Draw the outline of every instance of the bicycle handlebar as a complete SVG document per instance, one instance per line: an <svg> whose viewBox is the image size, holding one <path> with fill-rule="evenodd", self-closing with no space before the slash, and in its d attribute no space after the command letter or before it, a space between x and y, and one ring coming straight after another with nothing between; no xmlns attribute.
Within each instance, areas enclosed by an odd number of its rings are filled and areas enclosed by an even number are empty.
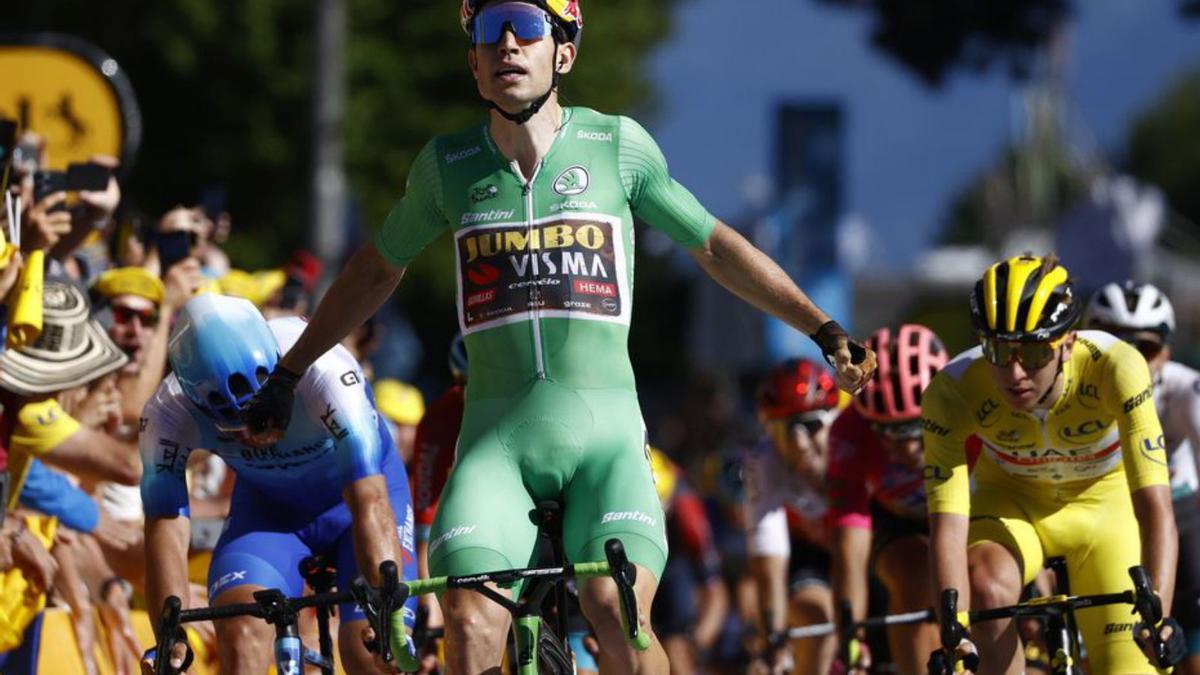
<svg viewBox="0 0 1200 675"><path fill-rule="evenodd" d="M636 567L630 562L620 541L614 537L604 544L607 561L570 564L560 567L505 570L466 576L446 576L400 582L395 561L384 561L380 566L380 588L374 588L361 575L352 582L351 589L283 599L283 606L290 611L355 601L362 607L376 638L367 647L378 652L386 663L398 657L393 640L394 634L403 632L402 624L393 625L398 611L410 596L442 592L452 588L481 588L490 583L508 587L520 580L542 578L592 578L610 576L617 583L621 617L628 644L640 651L647 650L652 640L648 632L641 630L635 590ZM225 619L241 616L266 618L269 613L264 601L182 610L179 597L169 596L165 602L157 633L158 645L155 661L156 675L174 675L169 665L169 651L175 640L168 637L178 633L182 623Z"/></svg>
<svg viewBox="0 0 1200 675"><path fill-rule="evenodd" d="M1134 589L1120 592L1082 596L1054 595L1003 607L972 611L968 613L970 624L989 620L1057 614L1084 608L1116 604L1131 604L1147 625L1157 626L1163 617L1160 597L1154 592L1145 569L1139 565L1128 569ZM942 647L931 655L928 665L930 675L942 675L955 672L956 656L954 650L964 637L969 637L968 630L957 621L957 589L950 588L942 591L939 616ZM1153 645L1161 663L1167 663L1169 648L1155 630L1151 630ZM965 668L974 671L978 664L978 655L971 654L972 664L963 659Z"/></svg>

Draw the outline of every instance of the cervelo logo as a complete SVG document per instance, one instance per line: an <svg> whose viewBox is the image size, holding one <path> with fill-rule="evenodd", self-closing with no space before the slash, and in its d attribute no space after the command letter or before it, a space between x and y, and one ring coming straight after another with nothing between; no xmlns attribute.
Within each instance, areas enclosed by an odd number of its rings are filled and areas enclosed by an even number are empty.
<svg viewBox="0 0 1200 675"><path fill-rule="evenodd" d="M582 129L577 131L576 138L580 140L585 140L601 142L613 142L613 134L610 132L587 131Z"/></svg>
<svg viewBox="0 0 1200 675"><path fill-rule="evenodd" d="M491 222L512 218L515 214L515 210L506 210L495 209L485 212L471 212L463 213L459 224L464 225Z"/></svg>
<svg viewBox="0 0 1200 675"><path fill-rule="evenodd" d="M656 524L656 520L648 515L638 511L624 511L622 512L609 512L604 514L600 522L604 524L615 522L628 521L634 521L652 527Z"/></svg>
<svg viewBox="0 0 1200 675"><path fill-rule="evenodd" d="M221 588L235 581L246 581L247 570L239 570L227 573L214 582L210 587L209 592L210 597L214 597Z"/></svg>
<svg viewBox="0 0 1200 675"><path fill-rule="evenodd" d="M444 158L446 164L452 164L464 159L474 156L482 152L482 148L479 146L475 146L470 148L459 151L446 154Z"/></svg>
<svg viewBox="0 0 1200 675"><path fill-rule="evenodd" d="M468 526L458 526L446 532L435 539L430 545L428 551L431 554L449 540L455 538L472 533L477 529L477 526L472 525Z"/></svg>

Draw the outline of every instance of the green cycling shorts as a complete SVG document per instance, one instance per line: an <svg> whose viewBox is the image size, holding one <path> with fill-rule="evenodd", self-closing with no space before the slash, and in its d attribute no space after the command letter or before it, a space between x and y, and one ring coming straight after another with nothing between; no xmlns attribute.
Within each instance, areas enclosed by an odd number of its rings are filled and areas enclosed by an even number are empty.
<svg viewBox="0 0 1200 675"><path fill-rule="evenodd" d="M442 494L429 540L428 556L431 575L472 575L488 571L527 567L534 563L537 530L529 516L537 502L554 499L562 503L564 550L569 562L604 561L603 542L614 536L622 540L630 560L649 569L658 580L668 556L663 510L657 496L646 450L644 426L635 392L625 389L575 389L544 379L536 379L512 397L467 399L457 450L457 461Z"/></svg>

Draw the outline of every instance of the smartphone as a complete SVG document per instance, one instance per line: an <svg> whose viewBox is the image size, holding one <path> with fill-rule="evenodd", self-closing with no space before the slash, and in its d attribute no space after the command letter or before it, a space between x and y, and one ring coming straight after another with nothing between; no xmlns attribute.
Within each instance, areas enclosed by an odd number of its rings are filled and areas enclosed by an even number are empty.
<svg viewBox="0 0 1200 675"><path fill-rule="evenodd" d="M75 191L83 190L90 191L103 191L107 188L112 172L108 167L95 163L71 163L66 173L66 185L68 190Z"/></svg>
<svg viewBox="0 0 1200 675"><path fill-rule="evenodd" d="M40 202L48 196L57 192L63 192L67 190L67 176L65 172L49 170L38 170L33 174L34 182L34 197L35 203Z"/></svg>
<svg viewBox="0 0 1200 675"><path fill-rule="evenodd" d="M17 132L17 123L12 120L4 118L0 118L0 171L6 165L12 154L16 142Z"/></svg>
<svg viewBox="0 0 1200 675"><path fill-rule="evenodd" d="M158 233L155 239L155 246L158 251L161 268L163 274L173 266L190 256L194 238L193 233L184 231L177 231L165 233Z"/></svg>

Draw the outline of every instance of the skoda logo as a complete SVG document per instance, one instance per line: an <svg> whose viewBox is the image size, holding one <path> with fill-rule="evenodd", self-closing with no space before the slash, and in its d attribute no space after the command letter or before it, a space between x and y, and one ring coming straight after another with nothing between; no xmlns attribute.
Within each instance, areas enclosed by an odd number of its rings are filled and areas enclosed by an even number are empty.
<svg viewBox="0 0 1200 675"><path fill-rule="evenodd" d="M568 196L581 194L588 189L590 177L588 173L584 167L577 165L568 168L561 173L555 180L553 186L554 191L559 194Z"/></svg>

